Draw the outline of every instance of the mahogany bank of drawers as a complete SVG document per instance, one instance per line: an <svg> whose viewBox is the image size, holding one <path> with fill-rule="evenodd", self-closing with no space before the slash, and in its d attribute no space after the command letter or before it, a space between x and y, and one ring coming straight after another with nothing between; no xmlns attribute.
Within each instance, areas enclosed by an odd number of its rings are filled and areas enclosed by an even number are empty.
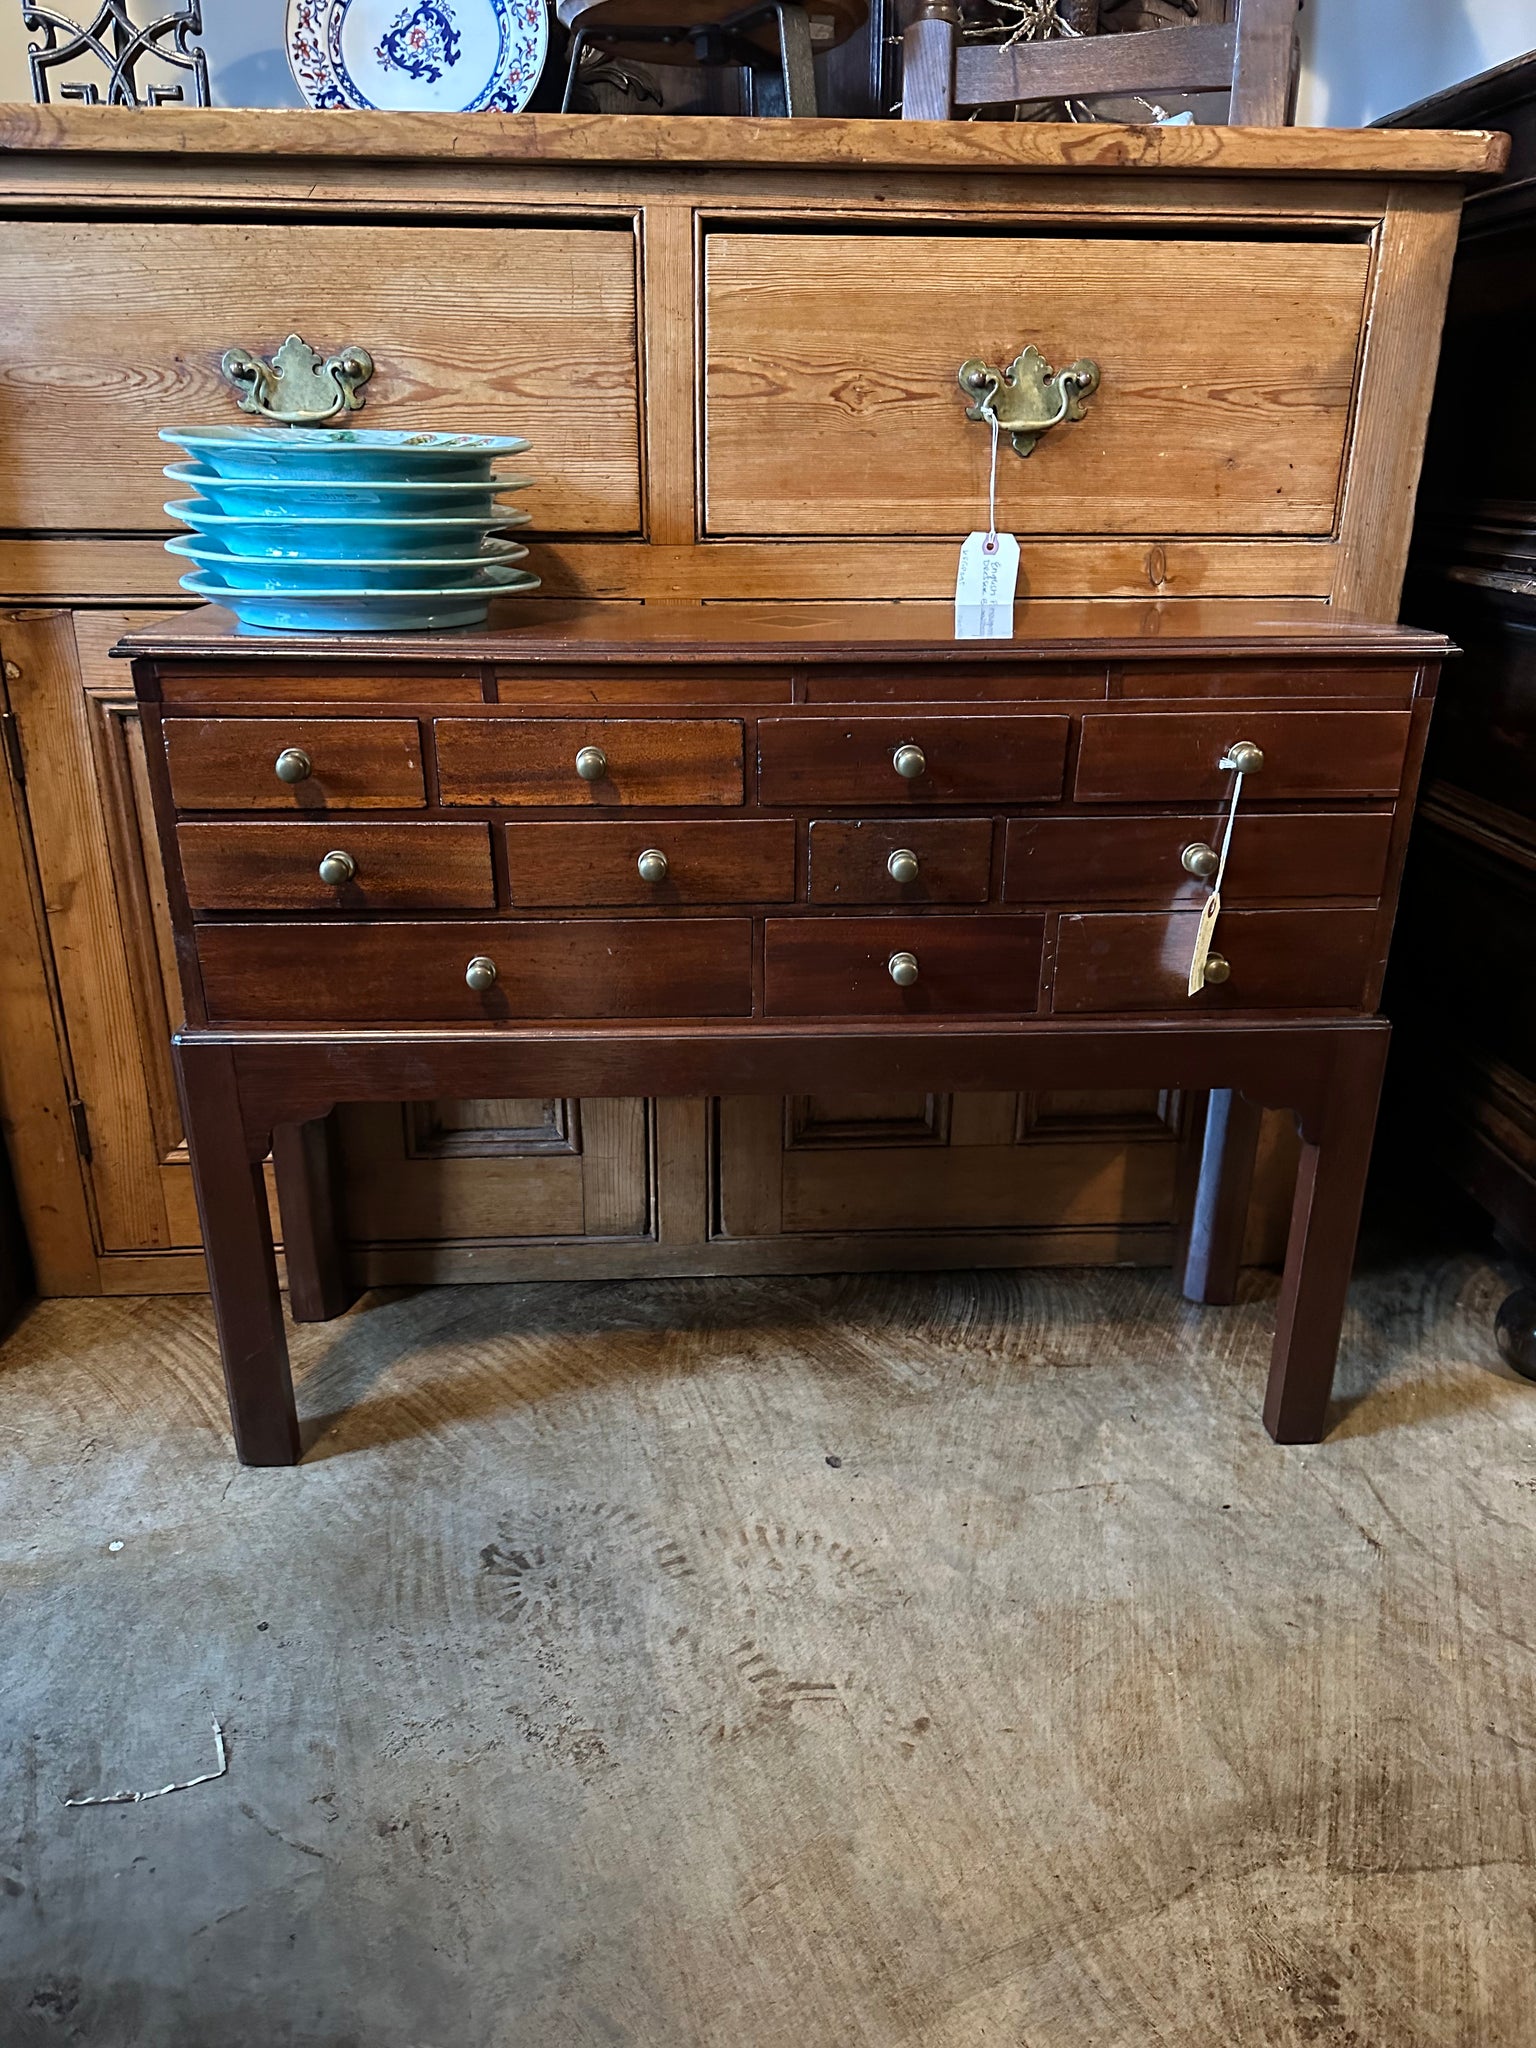
<svg viewBox="0 0 1536 2048"><path fill-rule="evenodd" d="M815 1088L1183 1087L1228 1090L1298 1113L1304 1146L1265 1421L1281 1440L1312 1440L1323 1428L1387 1032L1375 1012L1442 639L1281 606L1104 603L1022 606L1013 642L955 642L947 607L545 605L508 606L481 632L359 640L252 636L215 610L190 613L125 641L145 722L187 1011L176 1054L238 1446L248 1461L291 1462L300 1448L259 1162L275 1142L301 1191L286 1230L331 1311L346 1301L325 1210L323 1118L338 1101L513 1094L746 1093ZM1188 994L1195 933L1228 825L1231 844L1205 987Z"/></svg>

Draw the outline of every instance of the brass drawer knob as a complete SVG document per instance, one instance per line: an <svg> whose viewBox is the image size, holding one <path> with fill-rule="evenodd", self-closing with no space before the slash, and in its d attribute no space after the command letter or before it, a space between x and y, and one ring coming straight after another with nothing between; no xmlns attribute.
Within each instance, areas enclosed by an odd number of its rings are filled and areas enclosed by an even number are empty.
<svg viewBox="0 0 1536 2048"><path fill-rule="evenodd" d="M1219 857L1215 849L1207 843L1195 842L1185 846L1181 853L1181 864L1185 871L1194 876L1204 879L1214 875L1219 865Z"/></svg>
<svg viewBox="0 0 1536 2048"><path fill-rule="evenodd" d="M897 747L893 753L892 762L896 773L905 780L915 780L922 776L926 769L926 759L922 749L915 744L907 743Z"/></svg>
<svg viewBox="0 0 1536 2048"><path fill-rule="evenodd" d="M312 772L312 761L303 749L289 747L282 750L277 757L274 765L277 778L285 784L295 785L309 778Z"/></svg>
<svg viewBox="0 0 1536 2048"><path fill-rule="evenodd" d="M1220 765L1248 776L1258 773L1264 766L1264 756L1262 750L1254 743L1245 740L1233 743Z"/></svg>
<svg viewBox="0 0 1536 2048"><path fill-rule="evenodd" d="M355 859L348 853L339 849L328 852L319 863L318 873L321 880L332 887L341 887L353 880L357 872Z"/></svg>
<svg viewBox="0 0 1536 2048"><path fill-rule="evenodd" d="M466 983L471 990L480 993L490 990L498 980L498 970L493 960L485 956L475 956L468 964L465 976Z"/></svg>
<svg viewBox="0 0 1536 2048"><path fill-rule="evenodd" d="M889 856L886 864L888 872L894 881L901 884L911 883L919 876L919 859L911 849L902 848L893 851Z"/></svg>
<svg viewBox="0 0 1536 2048"><path fill-rule="evenodd" d="M645 850L639 855L637 864L639 873L642 879L650 883L660 883L667 878L669 865L666 855L660 849L650 848Z"/></svg>
<svg viewBox="0 0 1536 2048"><path fill-rule="evenodd" d="M606 755L601 748L589 745L581 747L575 758L576 772L581 779L590 783L601 781L608 775L608 764Z"/></svg>
<svg viewBox="0 0 1536 2048"><path fill-rule="evenodd" d="M897 986L903 988L912 986L919 979L919 964L916 956L909 951L898 951L891 955L887 963L889 976Z"/></svg>
<svg viewBox="0 0 1536 2048"><path fill-rule="evenodd" d="M1212 951L1207 957L1204 972L1204 979L1207 984L1224 984L1231 976L1231 966L1229 960L1222 954Z"/></svg>

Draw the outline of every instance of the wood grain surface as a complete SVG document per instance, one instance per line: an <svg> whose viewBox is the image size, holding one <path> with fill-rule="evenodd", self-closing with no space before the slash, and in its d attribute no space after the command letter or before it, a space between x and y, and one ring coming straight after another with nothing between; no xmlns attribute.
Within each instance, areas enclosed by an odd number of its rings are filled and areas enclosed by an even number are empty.
<svg viewBox="0 0 1536 2048"><path fill-rule="evenodd" d="M494 907L496 898L487 824L439 822L383 824L350 822L318 826L293 823L184 823L176 829L181 865L191 906L198 910L310 911L362 913L395 909L474 909ZM357 865L352 881L331 885L318 874L319 861L336 849L350 854Z"/></svg>
<svg viewBox="0 0 1536 2048"><path fill-rule="evenodd" d="M1408 712L1251 711L1244 708L1222 713L1085 714L1074 788L1078 801L1179 801L1220 798L1230 793L1231 774L1218 766L1232 744L1245 739L1261 747L1264 766L1245 780L1245 794L1251 798L1395 797L1400 786L1410 723Z"/></svg>
<svg viewBox="0 0 1536 2048"><path fill-rule="evenodd" d="M798 893L793 820L734 820L720 824L668 819L631 824L594 821L515 824L504 828L513 908L644 905L663 909L681 904L788 902ZM654 848L667 859L667 872L660 882L647 880L638 870L639 855Z"/></svg>
<svg viewBox="0 0 1536 2048"><path fill-rule="evenodd" d="M743 799L743 728L738 720L619 720L598 719L438 719L434 729L442 800L447 804L626 806L642 804L739 805ZM607 770L598 780L586 781L576 772L576 757L585 748L602 751Z"/></svg>
<svg viewBox="0 0 1536 2048"><path fill-rule="evenodd" d="M947 716L916 707L884 717L762 719L758 726L760 795L764 802L906 807L943 803L1040 800L1060 796L1070 721L1059 714L986 717ZM893 765L897 748L919 746L926 760L922 774L908 780Z"/></svg>
<svg viewBox="0 0 1536 2048"><path fill-rule="evenodd" d="M826 905L980 903L988 898L993 833L990 819L813 820L809 827L809 901ZM890 874L888 859L898 849L914 853L920 868L914 880L900 883Z"/></svg>
<svg viewBox="0 0 1536 2048"><path fill-rule="evenodd" d="M1182 868L1183 848L1199 841L1219 849L1226 823L1223 812L1148 817L1012 819L1007 826L1004 899L1024 903L1118 900L1202 904L1211 885ZM1223 894L1227 902L1293 898L1376 897L1384 884L1392 824L1391 811L1257 815L1243 808L1235 825Z"/></svg>
<svg viewBox="0 0 1536 2048"><path fill-rule="evenodd" d="M297 814L326 810L402 809L421 805L425 792L420 731L415 719L325 719L300 714L290 718L173 718L167 721L165 743L172 794L180 810L272 810ZM308 754L312 772L296 783L284 782L274 772L277 758L288 749Z"/></svg>
<svg viewBox="0 0 1536 2048"><path fill-rule="evenodd" d="M935 914L910 919L898 915L790 921L771 917L765 921L765 1010L771 1016L916 1017L945 1012L1028 1015L1037 1010L1044 919L1025 915L1007 918L951 917ZM912 951L920 966L917 981L903 988L892 980L887 964L897 951Z"/></svg>
<svg viewBox="0 0 1536 2048"><path fill-rule="evenodd" d="M1377 957L1375 912L1350 909L1223 911L1212 946L1231 962L1231 979L1220 985L1209 983L1191 1000L1186 982L1199 919L1195 911L1165 916L1113 913L1062 916L1058 925L1052 1010L1061 1015L1150 1009L1174 1011L1183 1017L1231 1008L1346 1009L1362 1004Z"/></svg>

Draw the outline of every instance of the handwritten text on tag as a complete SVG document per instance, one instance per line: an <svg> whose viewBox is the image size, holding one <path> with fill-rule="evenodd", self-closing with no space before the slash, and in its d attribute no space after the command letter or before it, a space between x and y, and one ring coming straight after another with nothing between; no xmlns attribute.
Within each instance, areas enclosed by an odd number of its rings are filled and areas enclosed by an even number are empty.
<svg viewBox="0 0 1536 2048"><path fill-rule="evenodd" d="M1017 539L1011 534L972 532L961 545L955 595L955 638L1013 638L1013 606L1019 567L1020 550Z"/></svg>

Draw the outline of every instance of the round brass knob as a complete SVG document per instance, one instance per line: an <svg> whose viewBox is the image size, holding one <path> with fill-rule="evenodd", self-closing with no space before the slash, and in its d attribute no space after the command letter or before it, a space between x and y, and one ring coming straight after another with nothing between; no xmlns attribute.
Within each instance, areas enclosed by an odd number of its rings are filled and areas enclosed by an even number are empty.
<svg viewBox="0 0 1536 2048"><path fill-rule="evenodd" d="M916 879L919 873L919 862L915 853L909 849L902 848L892 851L886 862L888 873L897 883L906 884Z"/></svg>
<svg viewBox="0 0 1536 2048"><path fill-rule="evenodd" d="M648 848L639 855L637 864L640 877L650 883L660 883L667 878L669 866L666 855L660 849Z"/></svg>
<svg viewBox="0 0 1536 2048"><path fill-rule="evenodd" d="M475 956L468 964L464 978L469 988L479 994L492 989L498 978L498 971L494 961L485 956Z"/></svg>
<svg viewBox="0 0 1536 2048"><path fill-rule="evenodd" d="M896 747L892 757L892 763L896 773L902 778L910 781L921 777L926 769L926 759L922 749L915 744L907 743Z"/></svg>
<svg viewBox="0 0 1536 2048"><path fill-rule="evenodd" d="M1212 951L1208 956L1205 965L1204 978L1207 983L1215 985L1224 983L1230 978L1231 966L1226 956Z"/></svg>
<svg viewBox="0 0 1536 2048"><path fill-rule="evenodd" d="M277 778L282 782L289 785L299 784L312 774L312 761L305 751L298 748L285 748L278 755L274 765Z"/></svg>
<svg viewBox="0 0 1536 2048"><path fill-rule="evenodd" d="M318 872L320 879L330 886L341 887L353 880L357 871L355 859L344 850L334 850L327 853L319 863Z"/></svg>
<svg viewBox="0 0 1536 2048"><path fill-rule="evenodd" d="M1255 774L1261 770L1264 764L1264 752L1255 744L1248 741L1240 741L1230 746L1226 757L1232 768L1246 776Z"/></svg>
<svg viewBox="0 0 1536 2048"><path fill-rule="evenodd" d="M898 951L890 956L887 964L889 976L898 987L909 987L919 979L919 966L917 957L909 951Z"/></svg>
<svg viewBox="0 0 1536 2048"><path fill-rule="evenodd" d="M1189 874L1203 879L1212 876L1219 866L1219 857L1215 849L1207 843L1195 842L1185 846L1181 853L1181 864Z"/></svg>
<svg viewBox="0 0 1536 2048"><path fill-rule="evenodd" d="M589 745L581 748L576 755L575 764L577 775L587 782L599 782L607 776L608 764L606 755L601 748Z"/></svg>

